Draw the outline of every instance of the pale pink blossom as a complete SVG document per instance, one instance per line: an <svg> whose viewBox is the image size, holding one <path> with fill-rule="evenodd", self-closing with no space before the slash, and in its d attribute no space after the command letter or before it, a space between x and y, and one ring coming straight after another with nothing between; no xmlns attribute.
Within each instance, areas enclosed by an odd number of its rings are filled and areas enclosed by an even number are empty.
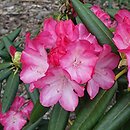
<svg viewBox="0 0 130 130"><path fill-rule="evenodd" d="M47 61L47 53L45 49L44 50L44 46L37 41L35 40L37 42L34 42L34 41L30 39L30 35L27 34L26 37L26 45L27 43L25 50L23 51L21 56L22 70L20 74L20 79L25 83L30 83L36 81L44 76L45 76L45 74L49 66L48 62Z"/></svg>
<svg viewBox="0 0 130 130"><path fill-rule="evenodd" d="M117 67L119 61L119 57L115 54L111 52L111 49L109 45L104 45L103 48L102 52L100 52L99 59L97 61L92 77L88 82L86 86L87 87L87 91L91 99L92 99L96 96L99 91L99 88L105 89L105 90L109 89L113 86L114 82L115 75L113 71L113 69Z"/></svg>
<svg viewBox="0 0 130 130"><path fill-rule="evenodd" d="M86 82L90 79L97 60L97 57L92 49L93 49L92 44L91 44L87 41L79 41L71 44L67 47L67 51L66 55L65 55L60 59L60 63L63 69L64 69L70 74L71 78L77 82L82 84Z"/></svg>
<svg viewBox="0 0 130 130"><path fill-rule="evenodd" d="M98 6L96 5L95 5L91 7L92 12L105 24L108 28L110 28L114 25L113 24L109 15Z"/></svg>
<svg viewBox="0 0 130 130"><path fill-rule="evenodd" d="M30 116L30 114L33 108L33 103L31 101L27 101L22 97L16 97L12 105L9 110L5 113L0 113L0 123L4 126L4 130L21 130L22 128L26 123Z"/></svg>
<svg viewBox="0 0 130 130"><path fill-rule="evenodd" d="M115 19L119 22L124 22L122 21L126 18L130 19L130 12L128 10L122 9L123 10L119 10L115 16Z"/></svg>
<svg viewBox="0 0 130 130"><path fill-rule="evenodd" d="M74 111L78 104L78 96L81 97L84 95L84 87L81 87L79 84L74 81L70 79L70 76L66 71L59 67L55 67L57 68L52 68L48 70L47 75L43 78L33 84L38 88L40 88L40 101L43 106L47 107L55 105L58 101L63 108L68 111Z"/></svg>

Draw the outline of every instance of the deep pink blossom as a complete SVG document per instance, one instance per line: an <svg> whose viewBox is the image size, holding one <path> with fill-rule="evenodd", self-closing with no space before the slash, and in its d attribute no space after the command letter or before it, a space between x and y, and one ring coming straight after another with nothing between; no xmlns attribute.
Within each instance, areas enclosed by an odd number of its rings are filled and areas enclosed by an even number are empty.
<svg viewBox="0 0 130 130"><path fill-rule="evenodd" d="M128 85L130 88L130 58L129 60L130 55L129 50L130 52L130 19L126 17L125 17L123 21L119 22L115 32L114 37L113 39L116 46L118 47L120 53L121 52L122 52L126 54L128 66L128 77L129 85Z"/></svg>
<svg viewBox="0 0 130 130"><path fill-rule="evenodd" d="M58 67L59 68L55 67L57 68L52 68L48 70L47 75L43 78L33 84L38 88L40 88L40 101L43 106L47 107L51 106L55 104L59 101L60 104L65 110L70 111L74 111L76 107L78 104L78 96L81 97L84 95L84 88L79 85L79 84L74 81L70 79L70 75L65 71L62 68Z"/></svg>
<svg viewBox="0 0 130 130"><path fill-rule="evenodd" d="M98 6L96 5L94 6L92 6L91 9L94 14L108 27L109 28L113 27L113 24L109 15Z"/></svg>
<svg viewBox="0 0 130 130"><path fill-rule="evenodd" d="M22 66L22 70L20 74L20 79L25 83L30 83L36 81L42 77L45 76L45 72L46 72L49 66L48 62L47 61L47 54L45 48L44 50L44 46L37 41L36 42L36 38L35 41L34 41L30 39L30 34L27 34L26 37L26 47L24 51L22 53L21 58Z"/></svg>
<svg viewBox="0 0 130 130"><path fill-rule="evenodd" d="M33 108L33 103L31 101L27 101L22 97L16 97L12 105L9 110L5 113L0 113L0 123L4 126L4 130L21 130L22 128L26 123L30 116L30 114Z"/></svg>
<svg viewBox="0 0 130 130"><path fill-rule="evenodd" d="M79 41L74 43L73 43L68 46L66 55L63 56L60 61L62 68L66 70L70 75L72 79L79 83L83 83L82 84L86 82L90 79L94 68L97 60L97 57L92 50L93 49L92 44L91 44L87 41Z"/></svg>
<svg viewBox="0 0 130 130"><path fill-rule="evenodd" d="M122 9L124 10L119 10L115 16L115 19L119 22L124 22L122 21L126 18L130 19L130 12L128 10Z"/></svg>
<svg viewBox="0 0 130 130"><path fill-rule="evenodd" d="M98 43L95 37L96 36L94 36L90 33L88 31L84 25L82 24L74 25L72 21L70 20L67 20L63 21L58 21L55 27L56 37L57 35L57 40L54 42L56 42L54 47L50 49L50 53L48 54L49 56L49 60L50 64L55 65L53 66L58 66L60 65L59 61L61 57L65 55L67 50L66 51L67 45L68 47L70 43L71 43L75 44L74 43L79 41L82 40L86 41L87 42L89 41L94 47L94 51L96 52L100 52L102 48Z"/></svg>
<svg viewBox="0 0 130 130"><path fill-rule="evenodd" d="M99 88L105 89L106 90L111 88L114 83L115 74L114 73L112 70L117 67L119 61L119 57L113 53L112 54L110 46L106 45L104 45L103 48L102 52L100 53L99 58L96 64L92 77L88 82L86 87L87 87L88 94L89 94L91 99L93 99L97 94L99 90Z"/></svg>

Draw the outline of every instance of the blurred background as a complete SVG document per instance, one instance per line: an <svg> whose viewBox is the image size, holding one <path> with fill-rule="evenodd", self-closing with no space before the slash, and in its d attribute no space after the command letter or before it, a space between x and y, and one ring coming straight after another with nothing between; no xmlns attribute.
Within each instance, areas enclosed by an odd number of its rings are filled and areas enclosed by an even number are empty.
<svg viewBox="0 0 130 130"><path fill-rule="evenodd" d="M41 27L44 18L49 16L59 11L60 7L62 7L62 6L66 0L0 0L0 37L8 33L12 30L13 30L19 26L23 26L22 27L23 30L21 35L25 35L26 30L27 31L31 31L31 32L35 31ZM130 0L113 0L115 1L109 0L108 1L102 0L84 0L84 2L88 2L88 3L101 5L102 8L112 8L116 9L123 8L130 9Z"/></svg>

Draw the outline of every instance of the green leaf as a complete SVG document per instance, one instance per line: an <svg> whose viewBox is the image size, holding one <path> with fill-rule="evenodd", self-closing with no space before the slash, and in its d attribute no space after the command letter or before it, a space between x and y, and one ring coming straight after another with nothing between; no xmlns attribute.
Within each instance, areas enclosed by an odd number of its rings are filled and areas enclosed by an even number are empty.
<svg viewBox="0 0 130 130"><path fill-rule="evenodd" d="M114 106L115 107L112 107L102 119L100 122L99 120L99 122L94 129L95 130L105 130L107 127L107 130L119 130L121 127L122 126L130 119L130 93L128 93L124 95Z"/></svg>
<svg viewBox="0 0 130 130"><path fill-rule="evenodd" d="M0 50L4 48L4 43L2 42L0 42Z"/></svg>
<svg viewBox="0 0 130 130"><path fill-rule="evenodd" d="M9 53L6 51L5 50L5 49L1 50L0 51L0 57L4 59L9 59L10 57Z"/></svg>
<svg viewBox="0 0 130 130"><path fill-rule="evenodd" d="M69 116L69 112L66 111L58 104L54 106L51 117L50 116L49 126L48 130L65 130L65 128L67 124Z"/></svg>
<svg viewBox="0 0 130 130"><path fill-rule="evenodd" d="M37 102L39 97L39 93L37 89L36 89L32 92L29 91L29 85L26 84L24 85L27 92L29 96L35 105L36 103Z"/></svg>
<svg viewBox="0 0 130 130"><path fill-rule="evenodd" d="M99 119L101 118L105 111L108 105L111 100L117 89L117 83L115 83L115 85L109 90L108 91L104 90L100 91L100 92L94 99L89 101L88 103L87 101L87 104L81 111L77 116L76 120L75 120L73 125L72 126L70 130L92 130L92 129Z"/></svg>
<svg viewBox="0 0 130 130"><path fill-rule="evenodd" d="M10 75L12 71L11 68L6 68L8 69L1 70L0 73L0 81L1 81L6 78Z"/></svg>
<svg viewBox="0 0 130 130"><path fill-rule="evenodd" d="M49 120L43 120L38 129L39 130L48 130L48 126Z"/></svg>
<svg viewBox="0 0 130 130"><path fill-rule="evenodd" d="M10 39L10 41L14 41L21 31L21 28L18 28L16 29L6 36Z"/></svg>
<svg viewBox="0 0 130 130"><path fill-rule="evenodd" d="M36 104L35 104L30 117L30 121L28 121L32 124L35 122L47 112L49 108L46 108L41 105L39 101L39 99Z"/></svg>
<svg viewBox="0 0 130 130"><path fill-rule="evenodd" d="M2 40L5 46L5 47L9 54L10 54L10 46L14 45L13 44L13 42L7 37L3 37Z"/></svg>
<svg viewBox="0 0 130 130"><path fill-rule="evenodd" d="M73 6L79 17L84 24L89 30L90 32L96 36L98 40L101 45L108 44L112 47L112 51L116 53L117 53L117 49L115 45L114 45L112 40L113 36L112 32L105 26L101 20L97 18L95 14L89 9L82 4L79 0L72 0L72 2Z"/></svg>
<svg viewBox="0 0 130 130"><path fill-rule="evenodd" d="M43 115L47 112L49 108L46 108L41 105L39 101L39 99L36 104L35 104L31 114L30 117L29 123L22 129L25 130L31 130L33 127L33 129L40 124L43 118Z"/></svg>
<svg viewBox="0 0 130 130"><path fill-rule="evenodd" d="M115 14L117 13L118 9L112 9L106 8L105 10L110 16L114 18Z"/></svg>
<svg viewBox="0 0 130 130"><path fill-rule="evenodd" d="M2 70L12 66L12 63L10 62L3 62L5 63L0 63L0 70Z"/></svg>
<svg viewBox="0 0 130 130"><path fill-rule="evenodd" d="M8 112L8 110L13 102L17 92L19 83L19 74L17 73L12 72L12 73L9 77L6 84L4 93L2 101L2 111L4 114L7 110Z"/></svg>
<svg viewBox="0 0 130 130"><path fill-rule="evenodd" d="M41 118L38 119L35 123L31 124L29 124L22 129L23 130L35 130L35 129L43 120L42 116Z"/></svg>

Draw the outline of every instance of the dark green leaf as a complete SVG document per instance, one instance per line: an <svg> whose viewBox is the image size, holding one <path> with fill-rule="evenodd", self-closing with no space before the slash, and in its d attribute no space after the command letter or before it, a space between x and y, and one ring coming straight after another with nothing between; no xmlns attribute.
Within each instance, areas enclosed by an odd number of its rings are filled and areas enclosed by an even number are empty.
<svg viewBox="0 0 130 130"><path fill-rule="evenodd" d="M0 81L1 81L6 78L10 75L12 71L11 68L6 68L8 69L1 70L0 73Z"/></svg>
<svg viewBox="0 0 130 130"><path fill-rule="evenodd" d="M21 31L21 28L17 28L17 29L13 31L9 34L6 36L11 40L9 41L14 41L17 36L18 36Z"/></svg>
<svg viewBox="0 0 130 130"><path fill-rule="evenodd" d="M113 108L108 111L108 112L96 126L94 129L95 130L103 130L107 128L107 130L119 130L121 127L122 126L130 119L130 93L128 93L124 95L114 106L115 107L111 107Z"/></svg>
<svg viewBox="0 0 130 130"><path fill-rule="evenodd" d="M79 0L72 0L72 2L73 6L79 17L86 27L88 28L90 32L96 36L98 40L101 45L108 44L112 47L112 51L116 53L117 53L117 49L115 45L114 45L112 40L113 36L112 32L102 23L104 22L101 22L101 20L97 18L95 14L89 9L82 4Z"/></svg>
<svg viewBox="0 0 130 130"><path fill-rule="evenodd" d="M58 104L54 106L51 117L50 116L49 126L48 130L65 130L68 120L69 116L69 112L66 111Z"/></svg>
<svg viewBox="0 0 130 130"><path fill-rule="evenodd" d="M4 114L7 110L8 112L8 110L13 102L17 92L19 83L19 74L17 73L12 72L12 73L9 77L6 84L4 93L2 101L2 111Z"/></svg>
<svg viewBox="0 0 130 130"><path fill-rule="evenodd" d="M31 124L28 125L23 128L23 130L35 130L36 126L37 128L38 126L43 120L42 116L41 118L38 119L35 123Z"/></svg>
<svg viewBox="0 0 130 130"><path fill-rule="evenodd" d="M4 47L4 43L2 42L0 42L0 49L1 51Z"/></svg>
<svg viewBox="0 0 130 130"><path fill-rule="evenodd" d="M12 64L11 62L3 62L5 63L0 63L0 70L2 70L7 68L13 65Z"/></svg>
<svg viewBox="0 0 130 130"><path fill-rule="evenodd" d="M9 59L10 57L9 53L3 49L4 50L0 50L0 57L5 59Z"/></svg>
<svg viewBox="0 0 130 130"><path fill-rule="evenodd" d="M114 17L118 10L116 9L112 9L106 8L105 10L110 16L114 18Z"/></svg>
<svg viewBox="0 0 130 130"><path fill-rule="evenodd" d="M28 86L26 83L25 88L29 96L35 105L36 103L37 102L39 97L39 93L37 89L34 90L34 92L30 92L29 89L29 84Z"/></svg>
<svg viewBox="0 0 130 130"><path fill-rule="evenodd" d="M32 124L35 122L47 112L49 108L46 108L41 105L39 101L39 99L36 104L35 104L30 117L30 121L28 121Z"/></svg>
<svg viewBox="0 0 130 130"><path fill-rule="evenodd" d="M72 124L71 130L92 130L92 129L94 126L104 113L108 105L111 100L117 89L117 83L115 83L115 84L110 90L106 91L104 90L100 91L100 93L94 98L96 99L91 100L88 102L87 103L87 104L81 111L77 116L76 121L75 119L73 126Z"/></svg>
<svg viewBox="0 0 130 130"><path fill-rule="evenodd" d="M6 49L7 49L7 50L10 55L10 46L14 45L13 44L13 42L7 37L3 37L2 40L4 44Z"/></svg>

